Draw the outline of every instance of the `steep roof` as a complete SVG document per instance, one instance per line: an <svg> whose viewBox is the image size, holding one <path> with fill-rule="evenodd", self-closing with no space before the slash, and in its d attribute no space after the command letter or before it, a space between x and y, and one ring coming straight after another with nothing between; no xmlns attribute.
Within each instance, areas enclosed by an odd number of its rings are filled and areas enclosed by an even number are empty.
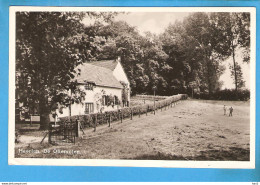
<svg viewBox="0 0 260 185"><path fill-rule="evenodd" d="M106 68L112 71L113 71L118 63L118 61L116 60L102 60L100 61L90 62L90 64L97 66Z"/></svg>
<svg viewBox="0 0 260 185"><path fill-rule="evenodd" d="M114 77L113 72L109 69L91 64L89 63L85 63L80 65L76 68L81 70L80 75L78 75L74 78L80 83L90 82L94 83L99 86L113 87L116 88L123 88L120 82Z"/></svg>

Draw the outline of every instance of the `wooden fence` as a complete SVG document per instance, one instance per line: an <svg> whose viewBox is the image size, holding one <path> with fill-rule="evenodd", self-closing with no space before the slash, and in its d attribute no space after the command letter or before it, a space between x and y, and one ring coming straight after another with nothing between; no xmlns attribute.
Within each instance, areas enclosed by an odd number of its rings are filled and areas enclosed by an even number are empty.
<svg viewBox="0 0 260 185"><path fill-rule="evenodd" d="M80 124L77 120L75 121L69 121L65 120L67 121L62 121L55 124L54 123L50 123L49 127L48 138L48 142L51 144L71 143L74 143L75 145L76 137L79 137L81 132L80 131Z"/></svg>
<svg viewBox="0 0 260 185"><path fill-rule="evenodd" d="M98 125L104 124L108 124L109 128L113 122L122 122L126 119L128 119L132 120L134 116L136 116L140 117L145 114L146 116L149 112L150 113L156 114L156 111L162 111L174 106L180 102L181 101L187 99L188 96L185 94L178 94L180 95L176 95L168 97L156 102L137 106L123 108L116 111L108 111L104 113L97 113L84 115L80 115L60 118L61 121L64 122L68 121L71 122L80 122L82 126L82 127L87 128L85 127L90 127L94 128L94 131L96 131Z"/></svg>

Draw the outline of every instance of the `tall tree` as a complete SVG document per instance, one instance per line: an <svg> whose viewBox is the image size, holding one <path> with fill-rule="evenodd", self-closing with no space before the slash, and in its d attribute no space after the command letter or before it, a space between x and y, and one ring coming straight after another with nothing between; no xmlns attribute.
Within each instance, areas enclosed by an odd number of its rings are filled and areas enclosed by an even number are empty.
<svg viewBox="0 0 260 185"><path fill-rule="evenodd" d="M79 71L75 71L75 67L83 62L87 59L93 57L95 49L98 44L91 36L84 34L82 20L85 16L109 18L110 14L59 12L16 12L16 61L17 83L16 89L17 97L17 101L21 103L25 106L39 106L39 110L41 125L41 129L47 129L49 121L49 116L52 110L56 109L58 104L62 106L68 106L72 103L76 102L78 103L82 101L85 95L77 86L73 78Z"/></svg>
<svg viewBox="0 0 260 185"><path fill-rule="evenodd" d="M218 81L220 76L223 72L224 68L221 65L220 61L222 61L228 56L225 52L226 45L225 42L222 42L223 36L212 27L212 23L209 14L205 13L193 13L188 17L184 21L184 26L187 33L191 40L196 44L195 48L202 53L202 71L204 71L204 76L206 81L208 93L210 94L215 91L218 87Z"/></svg>
<svg viewBox="0 0 260 185"><path fill-rule="evenodd" d="M229 65L230 70L231 72L231 76L236 84L235 83L236 87L236 90L240 89L245 86L245 82L243 78L243 75L241 67L237 62L235 66L237 68L235 69L234 70L234 65Z"/></svg>
<svg viewBox="0 0 260 185"><path fill-rule="evenodd" d="M168 73L165 73L165 77L169 85L172 92L173 93L185 93L186 87L187 77L190 72L190 65L188 62L186 52L186 39L187 39L183 25L179 22L174 23L176 24L171 25L166 29L164 33L160 35L160 37L162 44L163 51L168 55L167 62L170 68Z"/></svg>
<svg viewBox="0 0 260 185"><path fill-rule="evenodd" d="M238 51L242 49L243 51L243 61L245 62L249 62L250 58L250 54L249 56L250 50L250 14L248 13L211 13L211 19L215 30L223 35L223 39L225 43L227 47L225 48L226 54L227 56L231 56L233 61L233 65L234 66L230 67L232 78L233 76L236 91L243 86L244 82L242 78L243 76L242 72L241 67L239 64L236 60L236 55Z"/></svg>

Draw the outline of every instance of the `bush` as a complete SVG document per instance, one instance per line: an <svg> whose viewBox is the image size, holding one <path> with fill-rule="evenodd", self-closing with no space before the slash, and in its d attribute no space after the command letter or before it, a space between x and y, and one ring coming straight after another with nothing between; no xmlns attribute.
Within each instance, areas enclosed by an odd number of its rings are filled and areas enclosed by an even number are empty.
<svg viewBox="0 0 260 185"><path fill-rule="evenodd" d="M223 90L217 91L214 93L210 95L207 93L194 94L194 98L200 99L211 100L221 100L238 101L246 101L250 99L250 91L246 89L247 90L240 90L236 91L235 89L225 89Z"/></svg>
<svg viewBox="0 0 260 185"><path fill-rule="evenodd" d="M165 99L158 101L155 102L155 108L153 103L132 107L128 107L113 111L107 111L104 113L96 113L84 115L79 115L68 117L63 117L59 119L63 122L65 121L76 122L77 120L81 122L83 127L94 127L95 123L97 123L97 125L109 123L109 116L112 122L121 120L121 116L123 118L130 118L132 112L133 116L135 115L144 114L147 112L151 112L155 109L156 110L162 107L168 106L172 103L177 102L177 101L187 99L188 96L185 94L179 94L172 96L168 97Z"/></svg>

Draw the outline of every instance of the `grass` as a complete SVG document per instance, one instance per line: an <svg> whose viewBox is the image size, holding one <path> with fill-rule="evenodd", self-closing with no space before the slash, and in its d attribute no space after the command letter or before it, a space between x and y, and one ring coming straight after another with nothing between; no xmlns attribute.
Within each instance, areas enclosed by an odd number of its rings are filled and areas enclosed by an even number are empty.
<svg viewBox="0 0 260 185"><path fill-rule="evenodd" d="M33 142L21 143L16 144L15 153L15 157L44 158L72 158L95 159L108 159L165 160L200 160L223 161L249 161L250 135L250 107L248 103L240 102L207 101L197 100L186 100L174 107L163 111L158 110L155 115L149 113L148 116L143 115L139 118L138 116L134 117L132 121L130 119L112 124L110 128L106 125L98 126L96 133L91 129L85 129L86 136L75 144L55 145L57 146L50 145L45 142L42 146L38 141L43 137L44 133L34 132L26 132L24 137L33 135L38 136L38 140ZM223 116L223 103L234 108L233 117ZM59 154L51 152L57 149L79 151L77 154ZM36 150L40 150L40 153L28 153L30 154L19 153L19 149ZM43 153L43 149L49 149L51 153Z"/></svg>

